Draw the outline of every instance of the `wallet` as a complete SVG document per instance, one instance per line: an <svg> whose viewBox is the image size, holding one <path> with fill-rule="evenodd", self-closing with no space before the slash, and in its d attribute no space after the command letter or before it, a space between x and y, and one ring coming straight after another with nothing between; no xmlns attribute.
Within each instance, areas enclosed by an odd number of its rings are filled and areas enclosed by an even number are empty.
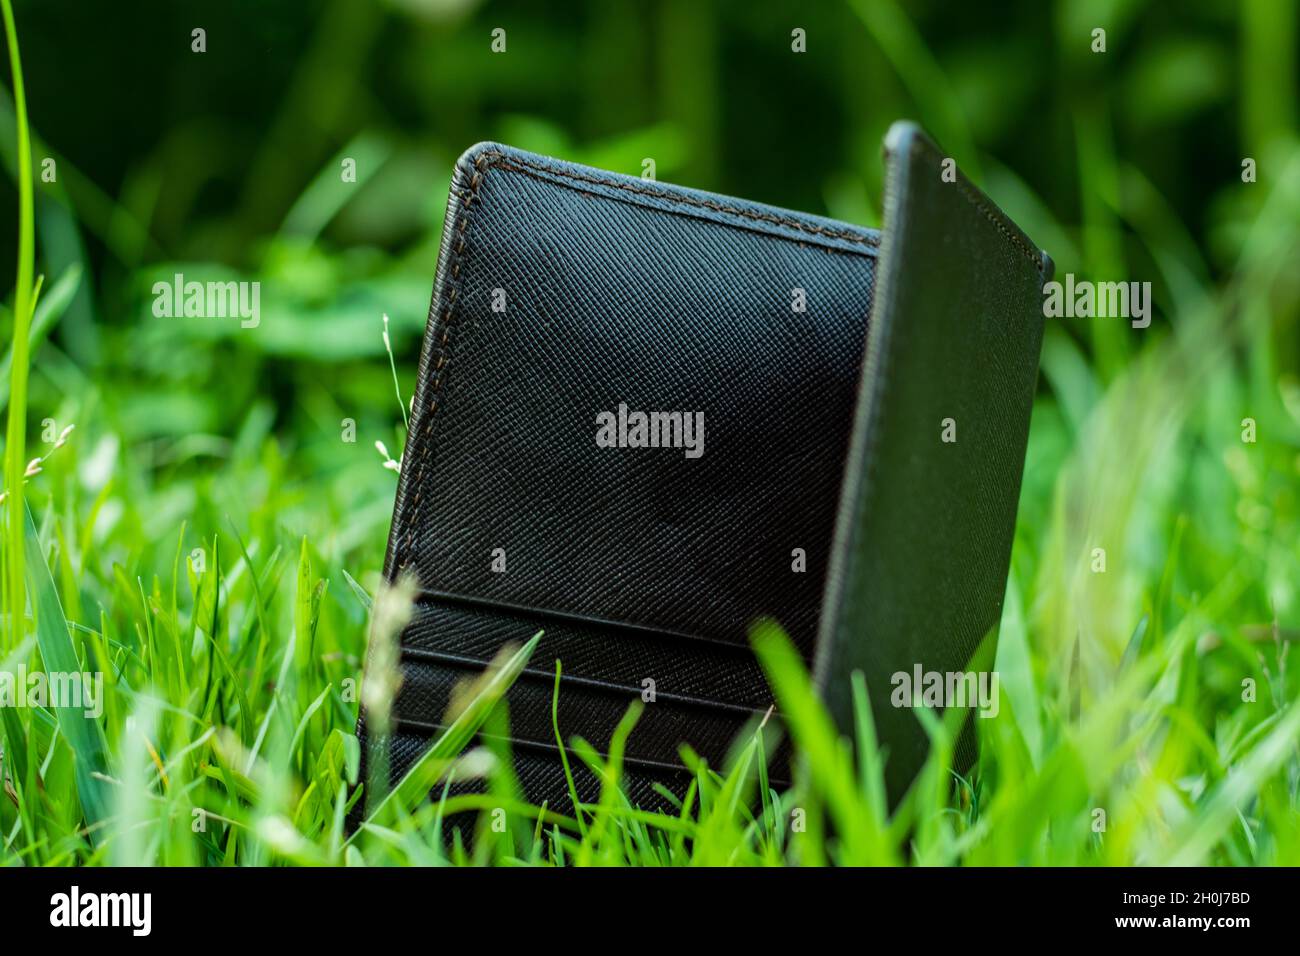
<svg viewBox="0 0 1300 956"><path fill-rule="evenodd" d="M563 740L579 735L601 753L633 699L647 701L624 750L623 790L633 804L657 808L689 782L682 745L719 769L738 734L768 713L774 701L747 638L758 619L776 620L813 673L831 714L848 734L854 726L850 674L861 671L870 694L891 794L901 793L921 765L929 744L914 712L891 705L891 674L961 671L1000 618L1042 335L1042 290L1051 261L914 126L898 122L885 139L887 178L882 231L586 167L492 143L473 146L455 166L385 564L388 580L408 572L418 584L416 608L400 639L401 678L386 748L396 780L440 732L456 684L482 671L502 647L545 632L527 667L507 693L510 744L520 785L528 800L571 812L552 716L556 658L562 662L557 719ZM772 786L789 783L791 754L783 741L770 756ZM595 800L600 780L571 758L579 800Z"/></svg>

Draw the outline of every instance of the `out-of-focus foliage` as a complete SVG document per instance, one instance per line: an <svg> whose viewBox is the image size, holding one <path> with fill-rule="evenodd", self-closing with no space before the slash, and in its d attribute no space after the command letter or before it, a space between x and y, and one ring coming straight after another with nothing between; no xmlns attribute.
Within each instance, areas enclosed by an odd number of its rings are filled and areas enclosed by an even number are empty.
<svg viewBox="0 0 1300 956"><path fill-rule="evenodd" d="M510 806L511 831L479 842L478 858L575 862L1300 862L1300 677L1288 651L1300 636L1300 145L1297 135L1297 7L1288 0L1170 5L1130 0L979 5L862 0L841 3L561 2L482 4L467 0L95 4L17 0L34 147L37 267L47 278L33 325L27 458L43 455L68 423L78 428L30 483L34 592L61 609L82 665L111 675L101 727L112 783L79 790L73 746L46 711L20 711L6 724L5 770L28 754L42 783L0 795L0 861L209 863L431 861L438 813L393 799L376 826L345 847L342 785L356 774L355 718L373 576L381 563L395 483L372 444L399 451L404 439L379 321L388 313L403 395L410 398L453 160L464 147L486 138L638 175L650 157L660 178L876 226L882 182L880 137L895 118L915 118L1055 259L1058 276L1153 283L1154 323L1143 331L1116 319L1049 319L997 666L1006 700L998 718L981 722L981 765L950 791L944 727L930 720L936 755L912 796L892 819L879 804L873 754L860 771L845 765L778 636L765 630L763 656L810 760L811 775L749 819L740 779L761 765L754 744L740 745L730 784L702 775L688 820L633 814L613 791L591 812L556 807L540 827L495 774L491 806ZM152 286L176 275L261 283L261 323L154 316ZM0 99L1 209L16 221L14 111L8 86ZM12 289L15 229L0 230L0 288ZM0 666L38 661L35 640L0 647ZM108 817L86 829L105 786ZM800 835L789 828L796 806L812 821ZM505 29L506 52L493 53L493 29Z"/></svg>

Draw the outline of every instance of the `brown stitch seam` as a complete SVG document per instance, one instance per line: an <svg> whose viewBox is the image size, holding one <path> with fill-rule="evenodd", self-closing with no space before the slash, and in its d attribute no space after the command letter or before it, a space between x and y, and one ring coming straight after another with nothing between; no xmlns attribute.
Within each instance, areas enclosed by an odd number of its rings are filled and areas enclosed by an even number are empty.
<svg viewBox="0 0 1300 956"><path fill-rule="evenodd" d="M1041 253L1030 248L1018 233L1018 228L1008 224L1006 216L1000 209L992 208L982 195L977 192L967 180L963 172L957 170L958 178L954 181L963 196L974 206L1010 241L1033 263L1041 274L1044 269ZM915 141L919 143L934 156L939 156L938 152L924 136L918 136Z"/></svg>
<svg viewBox="0 0 1300 956"><path fill-rule="evenodd" d="M475 170L464 193L464 204L455 226L448 266L451 278L442 310L440 333L437 345L438 357L429 386L430 394L427 405L420 439L422 443L419 466L415 476L415 494L405 526L404 559L398 562L398 567L405 567L411 562L413 551L413 535L422 515L423 486L428 462L433 421L440 404L439 395L447 362L447 349L455 302L458 294L461 260L470 216L488 166L486 154L475 161Z"/></svg>
<svg viewBox="0 0 1300 956"><path fill-rule="evenodd" d="M797 220L738 208L715 202L648 189L629 183L578 174L564 169L544 166L496 151L485 152L483 156L492 158L491 165L522 172L531 169L541 173L555 175L579 181L622 190L677 204L700 207L757 221L786 226L795 230L873 247L879 247L879 237L845 231L833 230L801 222Z"/></svg>
<svg viewBox="0 0 1300 956"><path fill-rule="evenodd" d="M997 214L993 212L981 198L972 191L971 187L959 179L957 183L961 192L994 226L1001 233L1032 262L1037 270L1042 274L1044 267L1041 256L1025 244L1019 236L1008 228Z"/></svg>

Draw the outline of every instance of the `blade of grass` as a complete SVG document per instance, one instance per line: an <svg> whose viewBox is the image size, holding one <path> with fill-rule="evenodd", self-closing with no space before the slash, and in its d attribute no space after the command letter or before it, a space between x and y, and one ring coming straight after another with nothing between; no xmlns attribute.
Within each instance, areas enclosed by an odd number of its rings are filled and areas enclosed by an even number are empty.
<svg viewBox="0 0 1300 956"><path fill-rule="evenodd" d="M60 277L41 298L34 311L29 334L29 353L39 347L72 302L78 290L82 276L81 266L74 263L66 268ZM0 361L0 410L8 404L13 362L12 344Z"/></svg>
<svg viewBox="0 0 1300 956"><path fill-rule="evenodd" d="M427 797L433 785L479 729L497 703L522 672L542 636L539 632L501 664L490 671L481 689L448 728L411 767L399 783L379 803L366 819L365 825L381 823L395 803L409 810Z"/></svg>
<svg viewBox="0 0 1300 956"><path fill-rule="evenodd" d="M560 757L565 776L568 791L578 825L584 839L586 838L586 829L584 821L584 816L580 807L576 786L571 770L566 748L559 728L558 717L558 702L562 671L561 661L557 658L556 663L556 670L551 709L552 723L555 734Z"/></svg>
<svg viewBox="0 0 1300 956"><path fill-rule="evenodd" d="M794 741L803 754L812 785L821 795L846 848L864 855L864 862L893 862L885 837L862 809L863 798L858 792L852 761L831 718L817 696L803 662L782 630L772 622L762 622L751 629L751 643L776 697L780 711Z"/></svg>
<svg viewBox="0 0 1300 956"><path fill-rule="evenodd" d="M7 492L7 603L11 636L6 646L16 646L23 638L23 617L26 606L24 559L23 501L24 459L29 361L29 333L33 310L34 236L33 187L30 134L17 34L10 0L1 0L9 50L17 129L19 214L17 264L10 383L9 413L6 433L5 484Z"/></svg>
<svg viewBox="0 0 1300 956"><path fill-rule="evenodd" d="M26 525L27 568L29 572L37 639L43 664L48 672L60 672L66 675L81 675L82 667L75 650L54 583L45 560L32 518L28 511ZM102 778L108 774L107 744L100 726L94 717L88 715L84 706L55 706L55 712L60 730L73 752L78 793L87 825L92 825L91 838L97 840L98 832L92 826L109 815L109 801Z"/></svg>

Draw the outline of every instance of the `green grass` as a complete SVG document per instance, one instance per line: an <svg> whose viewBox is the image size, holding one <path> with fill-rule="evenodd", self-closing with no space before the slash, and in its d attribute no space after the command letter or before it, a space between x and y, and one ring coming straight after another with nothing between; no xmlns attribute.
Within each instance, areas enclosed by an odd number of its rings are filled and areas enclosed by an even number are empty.
<svg viewBox="0 0 1300 956"><path fill-rule="evenodd" d="M1300 637L1300 287L1300 151L1286 94L1253 67L1240 82L1261 181L1220 195L1204 240L1191 236L1140 169L1114 152L1103 105L1083 98L1069 118L1081 137L1079 222L1060 223L1017 177L981 153L914 27L890 5L854 4L855 14L963 164L1055 255L1059 272L1156 280L1161 311L1151 331L1048 325L997 660L1003 698L996 718L978 720L980 761L968 774L953 772L951 723L918 711L933 744L927 765L899 807L886 806L882 774L889 747L876 739L863 686L852 740L833 730L797 657L774 624L757 626L753 641L804 761L789 792L769 788L763 756L772 729L755 727L720 768L683 754L696 779L679 812L659 815L631 807L619 789L621 747L642 706L633 702L607 756L570 735L558 700L555 732L571 765L588 764L605 784L593 805L532 808L519 798L507 754L491 743L464 744L509 722L500 694L538 646L529 633L474 685L450 730L396 789L359 778L358 702L388 700L402 600L376 583L395 485L372 441L400 449L404 430L391 398L393 374L409 389L411 366L390 367L381 345L380 311L389 310L400 355L412 351L429 282L427 246L408 263L344 255L316 237L342 204L324 170L250 268L269 291L261 336L150 321L146 304L103 331L100 358L91 366L51 339L89 268L62 270L36 308L30 150L9 0L3 2L14 74L20 239L7 382L5 608L0 667L103 672L103 714L3 707L0 861L7 865L536 864L649 865L914 864L1300 864L1300 672L1291 649ZM1242 34L1247 64L1293 57L1295 27L1251 21ZM444 843L448 814L476 814L474 849ZM606 165L640 160L645 143L591 145ZM484 795L446 797L448 779L484 776ZM172 267L153 261L132 266L139 289ZM368 822L350 836L343 823L355 800ZM22 485L26 461L45 456L41 472ZM1241 440L1246 417L1255 420L1256 442ZM357 441L343 440L343 419L354 419ZM1095 548L1105 549L1105 572L1094 571ZM64 445L47 440L76 423Z"/></svg>
<svg viewBox="0 0 1300 956"><path fill-rule="evenodd" d="M4 464L5 488L5 570L3 594L11 645L18 643L23 635L21 610L26 606L24 575L24 490L26 463L21 455L25 445L27 404L27 385L30 357L30 331L37 290L33 288L34 251L35 247L33 185L30 136L17 34L10 0L3 0L3 12L12 76L17 133L19 212L18 257L9 364L9 401Z"/></svg>

